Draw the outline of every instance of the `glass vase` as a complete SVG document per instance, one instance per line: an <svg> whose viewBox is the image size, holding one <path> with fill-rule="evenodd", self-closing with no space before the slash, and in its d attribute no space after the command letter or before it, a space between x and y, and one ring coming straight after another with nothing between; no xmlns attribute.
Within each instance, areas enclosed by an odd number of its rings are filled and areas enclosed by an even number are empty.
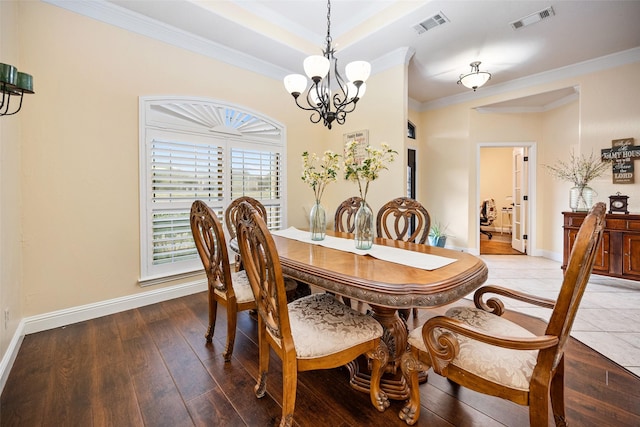
<svg viewBox="0 0 640 427"><path fill-rule="evenodd" d="M575 186L570 189L570 207L573 212L584 212L589 211L593 204L593 189L589 187L585 186Z"/></svg>
<svg viewBox="0 0 640 427"><path fill-rule="evenodd" d="M355 245L356 249L368 250L372 247L374 238L374 220L373 213L364 200L363 200L355 216Z"/></svg>
<svg viewBox="0 0 640 427"><path fill-rule="evenodd" d="M326 233L326 213L322 205L317 200L310 212L310 224L311 240L317 241L324 240Z"/></svg>

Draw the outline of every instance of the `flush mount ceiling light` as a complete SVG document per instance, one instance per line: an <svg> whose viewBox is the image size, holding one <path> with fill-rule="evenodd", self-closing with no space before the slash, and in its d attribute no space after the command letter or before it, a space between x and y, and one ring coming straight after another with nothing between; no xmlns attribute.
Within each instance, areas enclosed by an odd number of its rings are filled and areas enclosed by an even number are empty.
<svg viewBox="0 0 640 427"><path fill-rule="evenodd" d="M331 6L329 0L327 8L327 24L326 47L322 55L315 55L307 57L303 63L305 72L311 81L311 85L303 98L306 102L300 103L300 96L307 88L308 79L303 75L299 74L287 75L284 79L285 88L294 97L296 105L304 110L312 112L309 120L313 123L318 123L322 120L324 125L330 130L334 121L339 124L344 124L347 113L354 111L358 100L364 95L366 88L365 80L369 77L371 70L370 63L363 61L355 61L347 64L345 71L348 82L338 73L337 59L334 55L335 50L331 45L332 39L330 33L330 18Z"/></svg>
<svg viewBox="0 0 640 427"><path fill-rule="evenodd" d="M484 85L491 78L491 74L489 72L479 71L479 66L481 63L479 60L474 62L470 63L471 71L469 74L461 75L459 81L458 79L457 84L461 84L467 87L476 91L476 89Z"/></svg>

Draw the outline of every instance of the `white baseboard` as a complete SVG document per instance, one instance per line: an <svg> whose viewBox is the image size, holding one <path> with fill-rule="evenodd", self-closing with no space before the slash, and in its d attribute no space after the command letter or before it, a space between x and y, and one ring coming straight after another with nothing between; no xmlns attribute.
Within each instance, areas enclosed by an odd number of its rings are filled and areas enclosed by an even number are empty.
<svg viewBox="0 0 640 427"><path fill-rule="evenodd" d="M24 318L19 324L0 363L0 394L3 390L11 369L17 357L18 352L25 336L24 331Z"/></svg>
<svg viewBox="0 0 640 427"><path fill-rule="evenodd" d="M140 307L189 295L207 290L207 281L204 279L170 287L144 292L137 294L66 309L29 317L22 319L0 363L0 393L2 392L23 340L26 335L72 324Z"/></svg>
<svg viewBox="0 0 640 427"><path fill-rule="evenodd" d="M207 290L207 280L199 280L193 282L127 296L52 312L25 318L25 334L29 334L59 327L136 308L184 296Z"/></svg>

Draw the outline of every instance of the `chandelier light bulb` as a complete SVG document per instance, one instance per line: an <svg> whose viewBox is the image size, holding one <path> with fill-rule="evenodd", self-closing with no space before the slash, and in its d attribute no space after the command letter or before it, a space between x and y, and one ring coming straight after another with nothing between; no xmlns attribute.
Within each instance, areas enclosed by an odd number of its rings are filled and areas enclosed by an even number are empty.
<svg viewBox="0 0 640 427"><path fill-rule="evenodd" d="M371 66L369 62L363 61L354 61L346 65L345 70L346 76L349 81L354 82L360 81L365 82L370 75L371 71Z"/></svg>
<svg viewBox="0 0 640 427"><path fill-rule="evenodd" d="M306 58L303 63L304 70L308 77L316 83L324 78L328 73L330 67L330 63L329 59L323 56L319 55L313 55Z"/></svg>
<svg viewBox="0 0 640 427"><path fill-rule="evenodd" d="M298 74L290 74L285 77L284 82L285 87L288 92L294 96L297 96L305 91L307 87L308 80L304 75Z"/></svg>

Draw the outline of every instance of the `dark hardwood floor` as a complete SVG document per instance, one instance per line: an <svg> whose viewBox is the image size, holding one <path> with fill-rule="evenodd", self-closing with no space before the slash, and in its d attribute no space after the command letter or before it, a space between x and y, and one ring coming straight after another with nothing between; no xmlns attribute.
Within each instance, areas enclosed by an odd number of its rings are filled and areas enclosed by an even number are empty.
<svg viewBox="0 0 640 427"><path fill-rule="evenodd" d="M256 323L247 312L241 313L233 361L225 364L222 357L226 327L223 307L219 311L213 345L207 345L204 338L207 309L206 293L193 295L26 336L2 394L0 416L1 426L268 426L277 425L281 414L282 388L280 361L273 355L266 397L256 399L253 391L257 368ZM640 426L640 379L572 338L568 345L566 373L566 401L568 421L574 426ZM300 373L294 422L300 426L403 426L397 415L403 403L395 400L384 413L377 412L370 404L368 395L349 388L346 369L339 369ZM430 371L427 383L421 385L422 415L416 426L528 426L527 408L461 388ZM519 315L509 314L537 333L544 327L541 321ZM419 310L419 319L410 319L410 328L416 327L443 309Z"/></svg>

